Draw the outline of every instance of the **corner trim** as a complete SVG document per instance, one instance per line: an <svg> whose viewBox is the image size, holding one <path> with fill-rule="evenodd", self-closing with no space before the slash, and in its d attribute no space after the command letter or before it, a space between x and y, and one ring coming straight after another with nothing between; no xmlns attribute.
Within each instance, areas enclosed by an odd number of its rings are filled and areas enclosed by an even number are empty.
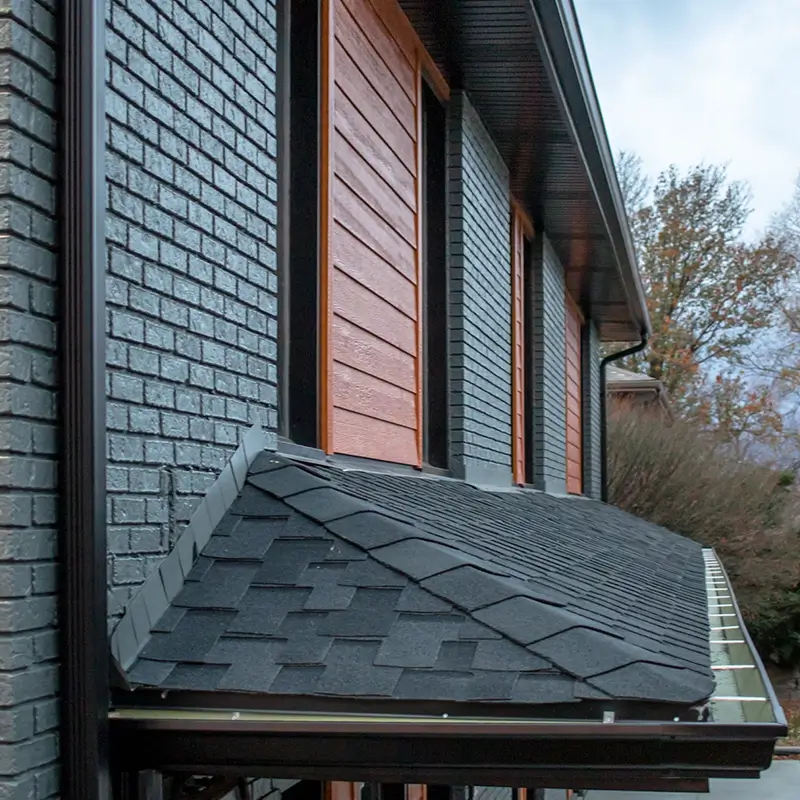
<svg viewBox="0 0 800 800"><path fill-rule="evenodd" d="M183 587L186 578L220 521L244 487L249 469L259 454L270 446L271 436L257 423L247 431L228 463L200 501L190 520L177 540L172 550L141 586L112 633L111 640L112 655L123 671L127 671L150 639L151 629L164 613Z"/></svg>
<svg viewBox="0 0 800 800"><path fill-rule="evenodd" d="M60 218L61 322L59 329L61 374L62 422L59 471L61 503L60 546L61 729L60 746L62 765L61 790L63 797L85 800L104 800L109 796L108 739L109 678L106 623L107 609L105 325L105 18L102 6L91 0L65 0L59 16L59 52L58 71L62 118L60 155L62 168L58 213Z"/></svg>

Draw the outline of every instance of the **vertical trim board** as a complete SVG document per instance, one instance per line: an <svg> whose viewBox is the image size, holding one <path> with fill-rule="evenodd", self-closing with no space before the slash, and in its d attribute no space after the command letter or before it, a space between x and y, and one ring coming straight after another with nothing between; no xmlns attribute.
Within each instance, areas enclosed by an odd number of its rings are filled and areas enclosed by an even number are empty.
<svg viewBox="0 0 800 800"><path fill-rule="evenodd" d="M334 51L334 5L337 0L321 0L321 38L320 99L321 117L320 134L320 307L320 347L319 383L320 387L320 443L323 450L330 455L333 448L333 394L332 390L333 356L332 336L331 281L333 266L332 239L334 206L333 202L334 166L333 158L334 114L334 78L335 74Z"/></svg>
<svg viewBox="0 0 800 800"><path fill-rule="evenodd" d="M524 483L526 458L525 449L525 432L526 420L525 397L525 355L526 351L524 309L524 247L525 241L524 224L520 214L512 204L512 356L512 426L513 432L512 447L513 481L519 484Z"/></svg>

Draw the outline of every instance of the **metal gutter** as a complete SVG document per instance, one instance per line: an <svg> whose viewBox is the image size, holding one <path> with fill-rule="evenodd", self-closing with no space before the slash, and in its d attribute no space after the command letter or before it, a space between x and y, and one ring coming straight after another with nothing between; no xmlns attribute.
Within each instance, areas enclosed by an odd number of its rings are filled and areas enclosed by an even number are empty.
<svg viewBox="0 0 800 800"><path fill-rule="evenodd" d="M91 0L65 0L59 15L59 67L62 120L62 178L59 208L60 218L61 323L59 331L61 376L60 525L60 582L59 619L61 638L61 796L83 800L104 800L109 796L108 747L109 662L107 637L106 552L105 271L105 183L104 132L105 21L103 6Z"/></svg>
<svg viewBox="0 0 800 800"><path fill-rule="evenodd" d="M629 308L640 328L648 334L652 332L644 291L638 270L634 246L610 148L574 7L572 0L530 0L539 32L545 44L542 55L562 89L568 112L578 140L578 145L616 256L618 269L627 297Z"/></svg>
<svg viewBox="0 0 800 800"><path fill-rule="evenodd" d="M747 630L727 573L713 549L705 548L703 552L706 575L706 587L709 605L710 641L712 668L716 673L717 689L710 699L712 719L721 722L743 721L750 724L765 722L774 723L788 732L787 720L759 655Z"/></svg>
<svg viewBox="0 0 800 800"><path fill-rule="evenodd" d="M677 781L702 780L712 777L755 777L771 763L773 745L783 728L774 724L733 725L710 723L568 721L496 718L408 717L386 715L308 714L139 708L114 710L111 716L114 768L130 771L149 769L214 774L396 782L416 782L467 785L519 785L555 788L663 788Z"/></svg>

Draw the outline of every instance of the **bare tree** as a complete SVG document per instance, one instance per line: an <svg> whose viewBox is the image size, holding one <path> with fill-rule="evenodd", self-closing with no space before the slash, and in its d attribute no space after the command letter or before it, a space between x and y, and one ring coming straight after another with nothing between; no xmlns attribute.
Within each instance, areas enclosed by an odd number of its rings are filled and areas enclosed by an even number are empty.
<svg viewBox="0 0 800 800"><path fill-rule="evenodd" d="M648 199L652 189L651 181L644 171L642 159L636 154L630 151L620 150L617 156L616 165L618 180L627 215L631 218L644 206Z"/></svg>

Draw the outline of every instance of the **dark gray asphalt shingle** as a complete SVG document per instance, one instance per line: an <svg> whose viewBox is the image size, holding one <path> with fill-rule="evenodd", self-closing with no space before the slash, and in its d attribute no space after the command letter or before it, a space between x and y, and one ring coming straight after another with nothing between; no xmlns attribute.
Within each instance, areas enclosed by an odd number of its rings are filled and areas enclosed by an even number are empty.
<svg viewBox="0 0 800 800"><path fill-rule="evenodd" d="M712 693L702 554L697 544L603 504L524 491L486 491L455 480L340 469L329 465L299 464L267 452L257 458L248 483L212 536L173 604L153 628L152 636L128 674L133 684L178 689L210 689L296 695L548 704L612 698L692 704Z"/></svg>

